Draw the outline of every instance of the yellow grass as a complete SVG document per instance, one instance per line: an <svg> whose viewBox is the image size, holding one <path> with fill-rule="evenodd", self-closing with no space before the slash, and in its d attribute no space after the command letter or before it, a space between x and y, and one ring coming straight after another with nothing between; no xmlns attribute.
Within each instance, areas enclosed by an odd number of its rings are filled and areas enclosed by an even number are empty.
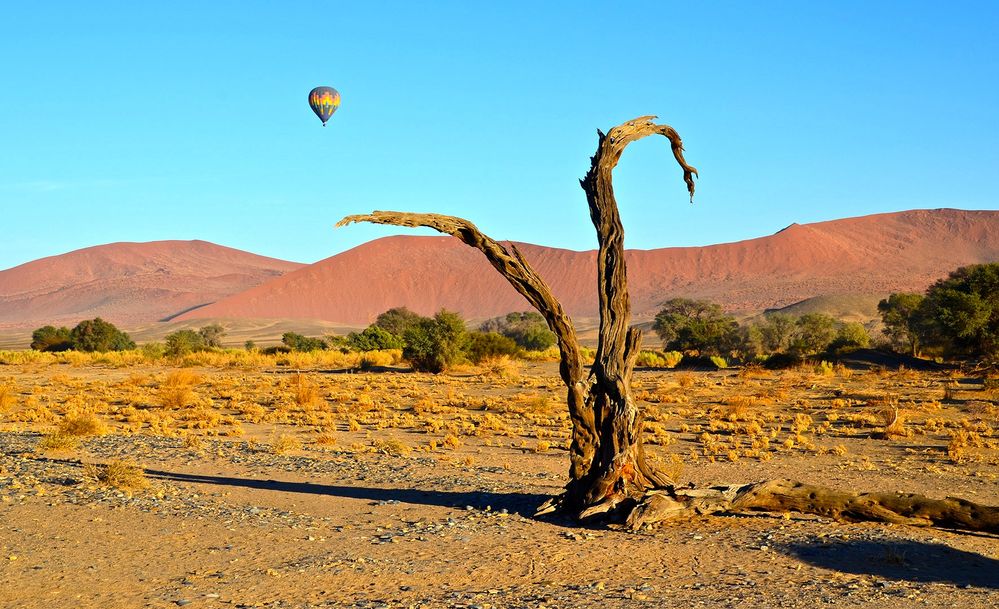
<svg viewBox="0 0 999 609"><path fill-rule="evenodd" d="M107 427L104 423L97 415L88 412L86 413L70 413L64 416L58 426L57 434L65 436L83 436L100 435L107 432Z"/></svg>
<svg viewBox="0 0 999 609"><path fill-rule="evenodd" d="M80 441L78 436L56 432L42 437L36 447L37 451L43 453L56 453L74 451L79 445Z"/></svg>
<svg viewBox="0 0 999 609"><path fill-rule="evenodd" d="M119 460L113 460L105 464L88 464L84 471L85 476L99 483L124 491L133 491L145 489L150 485L142 468L132 462Z"/></svg>

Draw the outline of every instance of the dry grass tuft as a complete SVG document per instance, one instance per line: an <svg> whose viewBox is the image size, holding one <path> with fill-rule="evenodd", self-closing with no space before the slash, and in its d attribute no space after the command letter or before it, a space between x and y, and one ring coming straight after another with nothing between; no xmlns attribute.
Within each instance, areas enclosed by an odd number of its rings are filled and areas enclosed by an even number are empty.
<svg viewBox="0 0 999 609"><path fill-rule="evenodd" d="M165 385L160 388L158 396L160 405L164 408L169 409L181 409L190 404L194 401L194 393L189 386L182 385L176 386L171 386Z"/></svg>
<svg viewBox="0 0 999 609"><path fill-rule="evenodd" d="M491 357L484 360L478 365L482 369L484 374L509 380L513 380L520 377L520 363L506 355Z"/></svg>
<svg viewBox="0 0 999 609"><path fill-rule="evenodd" d="M66 436L82 436L101 435L107 432L107 427L94 413L67 413L59 423L57 433Z"/></svg>
<svg viewBox="0 0 999 609"><path fill-rule="evenodd" d="M378 451L387 454L398 456L407 456L414 450L413 447L395 438L388 438L388 439L376 441L374 444L374 448Z"/></svg>
<svg viewBox="0 0 999 609"><path fill-rule="evenodd" d="M679 483L685 467L684 460L679 454L672 453L668 455L665 461L656 464L657 468L664 474L675 484Z"/></svg>
<svg viewBox="0 0 999 609"><path fill-rule="evenodd" d="M689 372L683 372L676 375L675 379L678 384L681 388L689 388L693 386L695 382L695 377L693 373Z"/></svg>
<svg viewBox="0 0 999 609"><path fill-rule="evenodd" d="M11 384L0 384L0 411L10 408L16 404L17 400L14 386Z"/></svg>
<svg viewBox="0 0 999 609"><path fill-rule="evenodd" d="M329 431L320 431L313 439L314 443L319 446L328 447L335 446L337 443L337 438L335 434Z"/></svg>
<svg viewBox="0 0 999 609"><path fill-rule="evenodd" d="M150 485L142 468L135 464L127 461L114 460L104 464L88 464L83 471L85 476L99 483L124 491L133 491L145 489Z"/></svg>
<svg viewBox="0 0 999 609"><path fill-rule="evenodd" d="M880 412L881 420L884 428L883 435L884 439L890 439L894 437L908 437L912 435L912 431L905 428L905 413L895 405L888 405Z"/></svg>
<svg viewBox="0 0 999 609"><path fill-rule="evenodd" d="M298 405L304 407L316 405L320 402L319 390L318 386L300 373L295 375L293 382L295 401Z"/></svg>
<svg viewBox="0 0 999 609"><path fill-rule="evenodd" d="M57 432L56 433L48 434L41 438L36 447L36 451L42 453L54 453L69 452L75 450L79 445L80 441L78 436L64 434Z"/></svg>
<svg viewBox="0 0 999 609"><path fill-rule="evenodd" d="M275 454L284 454L301 449L303 444L294 436L289 434L282 434L273 441L271 445L271 452Z"/></svg>
<svg viewBox="0 0 999 609"><path fill-rule="evenodd" d="M194 372L188 369L180 369L169 372L166 376L162 384L163 387L191 387L200 383L202 380L200 376Z"/></svg>

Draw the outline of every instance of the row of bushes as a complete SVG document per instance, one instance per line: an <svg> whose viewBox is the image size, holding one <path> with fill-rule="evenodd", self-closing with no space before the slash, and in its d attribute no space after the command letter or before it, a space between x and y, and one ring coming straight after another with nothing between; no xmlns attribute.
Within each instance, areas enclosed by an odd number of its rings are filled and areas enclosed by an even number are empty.
<svg viewBox="0 0 999 609"><path fill-rule="evenodd" d="M82 321L73 328L59 327L48 325L35 330L32 334L31 348L38 351L44 351L55 352L73 350L85 352L100 352L121 351L135 349L136 345L129 336L110 323L98 317L94 319Z"/></svg>
<svg viewBox="0 0 999 609"><path fill-rule="evenodd" d="M439 372L462 361L480 362L491 357L517 355L526 351L541 352L553 346L556 338L548 329L545 320L537 313L514 313L486 321L477 331L468 332L464 321L458 314L443 310L433 317L423 317L403 307L391 309L380 315L372 325L362 331L349 333L345 336L310 337L290 331L282 335L282 344L259 351L265 355L335 351L342 353L400 352L417 370ZM82 322L72 330L47 326L34 331L31 346L33 350L55 352L72 350L81 351L114 352L135 349L135 343L112 324L98 318ZM168 334L162 343L147 343L142 350L145 357L155 359L161 357L181 358L193 354L221 350L225 329L218 323L197 329L184 329ZM258 351L251 340L245 344L246 351Z"/></svg>
<svg viewBox="0 0 999 609"><path fill-rule="evenodd" d="M641 353L638 365L653 367L675 367L684 354L749 361L796 362L804 358L831 357L871 345L872 339L864 324L843 322L823 313L810 313L796 317L776 312L744 325L710 301L676 298L666 302L656 316L653 328L663 343L664 351ZM343 353L399 350L415 369L438 372L461 361L479 362L487 358L550 349L556 340L539 313L513 313L486 321L475 331L469 332L459 314L443 310L433 317L423 317L401 306L382 313L372 325L362 331L334 337L308 337L288 331L282 338L282 345L263 350L267 353L337 350ZM999 263L962 267L929 288L925 294L897 293L878 303L889 346L918 355L923 352L950 357L999 358ZM46 326L33 331L31 349L42 351L114 352L136 348L129 336L101 318L83 321L73 328ZM197 330L183 329L166 336L165 343L148 346L164 355L176 357L220 348L225 328L215 323ZM248 342L247 351L256 348Z"/></svg>
<svg viewBox="0 0 999 609"><path fill-rule="evenodd" d="M797 317L781 313L768 314L751 323L742 325L732 316L725 313L720 305L702 300L676 298L667 301L656 316L653 328L662 341L664 349L676 352L731 357L745 361L758 360L777 355L802 358L824 355L834 356L871 345L871 338L866 327L858 322L843 322L823 313L809 313Z"/></svg>

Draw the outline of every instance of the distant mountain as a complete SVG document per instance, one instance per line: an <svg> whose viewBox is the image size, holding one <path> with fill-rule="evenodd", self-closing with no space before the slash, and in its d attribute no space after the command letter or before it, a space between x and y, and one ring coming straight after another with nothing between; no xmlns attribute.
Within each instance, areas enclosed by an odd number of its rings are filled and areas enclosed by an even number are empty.
<svg viewBox="0 0 999 609"><path fill-rule="evenodd" d="M116 243L92 247L33 261L0 272L0 328L50 324L74 324L83 319L99 316L118 324L131 325L161 320L248 289L302 266L298 263L269 258L203 241L158 241L143 243Z"/></svg>
<svg viewBox="0 0 999 609"><path fill-rule="evenodd" d="M955 268L967 264L999 261L999 211L970 211L939 209L882 214L803 225L794 224L771 236L714 246L627 251L629 282L636 321L650 318L664 300L677 296L708 298L736 312L753 312L788 306L817 296L842 295L882 297L894 291L920 291ZM375 240L177 317L178 321L202 318L291 318L324 320L364 326L389 307L404 306L425 315L446 307L471 319L485 318L530 307L477 251L450 237L397 236ZM597 316L595 251L580 252L519 243L517 247L548 282L572 316L583 317Z"/></svg>

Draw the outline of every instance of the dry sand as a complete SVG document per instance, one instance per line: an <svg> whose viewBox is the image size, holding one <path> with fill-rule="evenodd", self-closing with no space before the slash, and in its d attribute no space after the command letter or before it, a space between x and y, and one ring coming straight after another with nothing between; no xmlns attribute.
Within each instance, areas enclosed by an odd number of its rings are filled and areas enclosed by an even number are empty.
<svg viewBox="0 0 999 609"><path fill-rule="evenodd" d="M999 539L993 536L872 524L845 524L795 515L731 515L686 522L649 532L631 533L601 527L583 528L559 519L533 520L532 510L564 484L568 458L561 448L534 453L535 441L498 434L465 435L458 450L417 450L404 456L371 448L388 437L416 447L437 436L418 429L336 426L337 444L326 449L310 442L310 426L246 422L241 438L205 437L198 442L140 432L90 437L72 454L39 454L35 448L46 425L11 422L21 406L12 406L0 430L0 607L25 607L547 607L999 607ZM908 490L936 496L959 495L990 505L999 504L997 450L982 450L967 464L947 460L945 433L918 433L909 438L879 440L868 430L843 426L813 439L818 446L846 445L846 455L778 449L769 460L688 460L682 478L704 484L788 477L848 489ZM519 380L395 374L311 375L333 398L338 387L381 395L386 383L412 383L429 398L442 403L445 395L510 397L522 390L557 396L554 363L528 366ZM790 392L773 407L814 414L817 422L834 396L895 391L922 404L938 400L943 376L772 377ZM705 424L698 413L772 379L741 379L732 372L694 373L693 385L670 395L688 395L686 404L647 403L648 408L686 408L689 413L666 421L677 442L653 451L684 454L701 446L694 432L684 433L680 425ZM60 383L96 393L137 373L159 375L163 371L7 367L0 373L27 395L37 386L55 392ZM151 487L131 493L88 479L83 465L123 459L143 464ZM967 379L954 399L931 414L950 420L990 415L980 389ZM637 390L654 391L690 373L639 371ZM249 386L274 373L204 370L200 389L234 374ZM271 448L277 433L295 434L305 447L278 455ZM443 415L482 421L486 414L469 405L469 411ZM400 391L399 410L415 404Z"/></svg>

